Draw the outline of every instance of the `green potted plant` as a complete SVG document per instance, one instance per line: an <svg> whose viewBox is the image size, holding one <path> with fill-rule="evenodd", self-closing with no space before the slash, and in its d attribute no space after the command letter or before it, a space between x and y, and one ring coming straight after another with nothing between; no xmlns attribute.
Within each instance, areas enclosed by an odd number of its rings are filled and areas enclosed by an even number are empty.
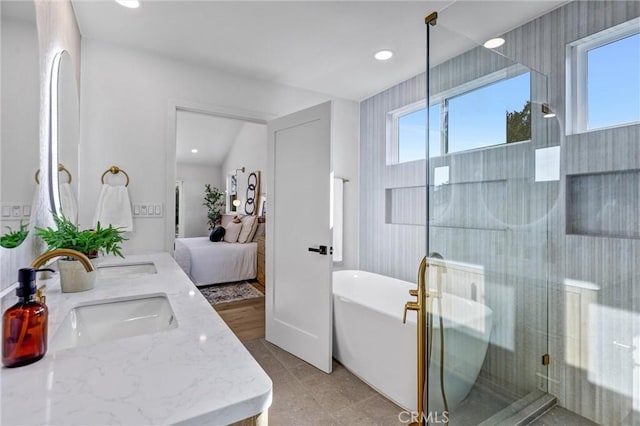
<svg viewBox="0 0 640 426"><path fill-rule="evenodd" d="M0 237L0 247L9 248L9 249L18 247L26 238L28 234L27 225L22 223L22 220L20 223L20 229L13 231L10 226L5 226L6 229L8 229L8 232Z"/></svg>
<svg viewBox="0 0 640 426"><path fill-rule="evenodd" d="M225 205L225 194L217 188L213 187L209 184L205 184L205 196L203 205L207 207L208 211L207 215L209 230L221 222L222 215Z"/></svg>
<svg viewBox="0 0 640 426"><path fill-rule="evenodd" d="M110 226L104 229L98 221L94 230L82 230L63 215L52 215L56 229L49 227L45 228L35 227L35 235L41 238L47 244L48 250L61 248L72 249L84 254L91 259L95 266L95 260L99 253L110 254L123 257L121 243L126 240L123 236L124 231ZM96 271L87 272L77 260L70 258L61 258L58 262L60 274L60 280L63 292L74 292L93 289L97 275Z"/></svg>

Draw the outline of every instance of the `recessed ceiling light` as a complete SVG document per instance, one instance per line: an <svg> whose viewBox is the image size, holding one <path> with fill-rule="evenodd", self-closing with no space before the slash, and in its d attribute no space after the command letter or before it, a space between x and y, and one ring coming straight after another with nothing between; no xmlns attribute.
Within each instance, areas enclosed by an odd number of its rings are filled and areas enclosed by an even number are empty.
<svg viewBox="0 0 640 426"><path fill-rule="evenodd" d="M198 153L198 149L195 149L195 148L190 151L195 154L196 153Z"/></svg>
<svg viewBox="0 0 640 426"><path fill-rule="evenodd" d="M140 1L138 0L115 0L117 3L127 8L136 8L140 7Z"/></svg>
<svg viewBox="0 0 640 426"><path fill-rule="evenodd" d="M389 50L381 50L377 52L376 52L374 56L376 60L384 61L389 59L393 56L393 52Z"/></svg>
<svg viewBox="0 0 640 426"><path fill-rule="evenodd" d="M502 38L497 37L499 38L493 38L488 40L484 43L484 47L491 49L496 48L502 46L505 42L506 41Z"/></svg>

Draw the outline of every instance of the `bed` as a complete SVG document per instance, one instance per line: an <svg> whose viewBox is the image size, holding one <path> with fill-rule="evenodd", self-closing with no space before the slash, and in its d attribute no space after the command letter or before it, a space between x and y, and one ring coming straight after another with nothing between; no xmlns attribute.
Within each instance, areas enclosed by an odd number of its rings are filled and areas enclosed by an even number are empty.
<svg viewBox="0 0 640 426"><path fill-rule="evenodd" d="M196 237L194 238L179 238L175 240L175 250L174 254L175 260L196 285L199 286L255 279L257 275L257 242L242 243L211 242L208 237Z"/></svg>

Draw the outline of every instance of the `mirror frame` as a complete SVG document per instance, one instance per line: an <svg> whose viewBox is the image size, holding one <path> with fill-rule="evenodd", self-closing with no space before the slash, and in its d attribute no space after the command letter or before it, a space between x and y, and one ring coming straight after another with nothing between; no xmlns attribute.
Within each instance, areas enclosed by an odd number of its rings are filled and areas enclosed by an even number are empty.
<svg viewBox="0 0 640 426"><path fill-rule="evenodd" d="M71 182L71 174L66 168L60 169L60 133L61 125L60 121L61 109L61 96L65 94L60 93L61 76L62 65L66 56L73 68L73 59L69 51L65 50L60 50L54 55L51 67L50 92L51 96L50 101L49 118L50 130L48 144L48 153L47 157L48 165L48 183L47 188L48 196L52 213L56 215L64 214L59 189L60 182L59 171L65 171L69 177L69 182ZM79 108L79 98L76 78L74 68L70 69L72 73L75 103ZM79 131L79 109L73 113ZM76 146L79 141L75 141Z"/></svg>
<svg viewBox="0 0 640 426"><path fill-rule="evenodd" d="M49 121L50 130L48 144L48 153L47 157L48 163L48 173L47 192L52 213L58 215L61 211L61 206L58 188L59 183L58 168L58 149L59 145L58 122L59 114L58 110L59 100L59 93L58 89L61 59L66 50L61 50L55 54L52 63L50 84L50 98Z"/></svg>

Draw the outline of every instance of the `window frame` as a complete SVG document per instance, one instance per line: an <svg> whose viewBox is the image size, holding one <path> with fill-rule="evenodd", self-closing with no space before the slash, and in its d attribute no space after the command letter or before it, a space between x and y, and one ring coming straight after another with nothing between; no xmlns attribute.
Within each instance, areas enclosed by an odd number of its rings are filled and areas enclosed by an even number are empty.
<svg viewBox="0 0 640 426"><path fill-rule="evenodd" d="M607 126L588 128L588 100L587 96L588 70L588 52L592 50L603 46L640 33L640 17L638 17L567 44L566 49L566 135L586 133L606 129L640 124L640 121L628 122Z"/></svg>
<svg viewBox="0 0 640 426"><path fill-rule="evenodd" d="M500 143L462 151L448 152L448 100L483 87L487 86L531 72L530 69L520 64L515 64L446 90L431 96L430 107L440 103L440 156L448 155L485 149L506 145L507 143ZM426 108L426 100L422 99L391 111L387 113L386 134L387 145L386 150L386 166L406 164L416 161L424 161L424 158L399 163L399 119L403 116ZM533 84L533 78L530 79L529 98L532 103ZM513 143L527 142L526 140Z"/></svg>

